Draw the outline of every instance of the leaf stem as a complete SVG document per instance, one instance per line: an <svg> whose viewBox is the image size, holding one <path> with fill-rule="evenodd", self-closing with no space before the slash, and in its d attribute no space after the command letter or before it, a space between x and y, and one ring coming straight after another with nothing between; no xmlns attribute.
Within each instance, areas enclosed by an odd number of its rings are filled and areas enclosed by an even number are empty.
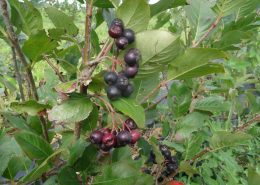
<svg viewBox="0 0 260 185"><path fill-rule="evenodd" d="M43 57L45 60L54 71L59 78L60 81L62 82L66 82L66 81L59 71L60 70L56 67L55 66L46 55L43 55Z"/></svg>

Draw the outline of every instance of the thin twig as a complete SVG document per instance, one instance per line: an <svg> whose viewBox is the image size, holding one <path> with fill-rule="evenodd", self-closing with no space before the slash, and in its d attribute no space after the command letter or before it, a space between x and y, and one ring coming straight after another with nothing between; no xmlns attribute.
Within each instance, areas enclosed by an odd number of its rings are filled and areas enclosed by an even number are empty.
<svg viewBox="0 0 260 185"><path fill-rule="evenodd" d="M205 40L212 31L213 29L214 31L214 29L220 22L222 18L222 16L218 16L216 20L214 21L210 27L205 33L198 41L194 43L192 47L198 47L201 43L202 42Z"/></svg>
<svg viewBox="0 0 260 185"><path fill-rule="evenodd" d="M252 124L256 122L260 122L260 115L257 115L257 116L250 120L246 123L236 128L234 132L238 132L243 130Z"/></svg>
<svg viewBox="0 0 260 185"><path fill-rule="evenodd" d="M59 78L61 82L66 82L66 81L62 75L59 70L50 60L46 55L43 55L43 57L45 60L54 71Z"/></svg>
<svg viewBox="0 0 260 185"><path fill-rule="evenodd" d="M145 110L146 111L153 108L165 99L167 98L168 94L164 96L163 96L155 102L148 106Z"/></svg>
<svg viewBox="0 0 260 185"><path fill-rule="evenodd" d="M24 88L23 90L22 78L21 74L19 70L17 61L16 57L16 53L14 47L11 47L12 53L12 58L14 65L15 72L15 76L17 80L19 88L20 94L22 101L25 101Z"/></svg>

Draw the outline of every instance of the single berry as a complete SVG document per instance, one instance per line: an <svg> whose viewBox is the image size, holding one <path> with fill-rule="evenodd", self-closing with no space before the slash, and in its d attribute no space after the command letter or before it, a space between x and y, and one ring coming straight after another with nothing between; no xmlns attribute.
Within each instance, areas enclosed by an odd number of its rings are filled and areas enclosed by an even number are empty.
<svg viewBox="0 0 260 185"><path fill-rule="evenodd" d="M117 143L119 146L123 146L131 143L131 135L128 131L122 130L124 131L120 131L117 136Z"/></svg>
<svg viewBox="0 0 260 185"><path fill-rule="evenodd" d="M166 166L167 171L169 171L171 173L175 172L177 170L178 166L174 165L176 164L168 163Z"/></svg>
<svg viewBox="0 0 260 185"><path fill-rule="evenodd" d="M128 44L128 42L127 38L123 37L120 37L116 39L115 43L118 49L122 49L122 50L126 48Z"/></svg>
<svg viewBox="0 0 260 185"><path fill-rule="evenodd" d="M138 66L136 65L132 66L127 66L125 70L125 76L129 78L134 78L138 72Z"/></svg>
<svg viewBox="0 0 260 185"><path fill-rule="evenodd" d="M171 158L171 153L168 149L167 151L162 152L162 156L163 155L165 159L170 160Z"/></svg>
<svg viewBox="0 0 260 185"><path fill-rule="evenodd" d="M102 139L104 134L100 131L96 130L97 131L92 132L90 136L90 139L91 143L96 144L101 144L102 143Z"/></svg>
<svg viewBox="0 0 260 185"><path fill-rule="evenodd" d="M121 95L121 91L115 86L109 86L107 89L107 95L110 100L114 100L118 99Z"/></svg>
<svg viewBox="0 0 260 185"><path fill-rule="evenodd" d="M123 33L123 35L126 39L127 38L129 44L133 43L135 39L135 34L133 30L129 29L125 29Z"/></svg>
<svg viewBox="0 0 260 185"><path fill-rule="evenodd" d="M130 66L132 66L137 65L141 57L140 51L137 49L131 48L133 49L131 49L125 54L124 59L127 65L128 64Z"/></svg>
<svg viewBox="0 0 260 185"><path fill-rule="evenodd" d="M170 181L166 184L169 185L184 185L184 183L179 181L171 180L173 181Z"/></svg>
<svg viewBox="0 0 260 185"><path fill-rule="evenodd" d="M126 89L129 84L129 81L127 77L123 75L120 75L120 77L119 75L116 83L116 87L121 90L122 90Z"/></svg>
<svg viewBox="0 0 260 185"><path fill-rule="evenodd" d="M161 176L156 180L160 183L160 182L164 182L162 181L164 180L162 176Z"/></svg>
<svg viewBox="0 0 260 185"><path fill-rule="evenodd" d="M174 156L172 156L169 161L169 163L170 163L178 165L178 161L176 157Z"/></svg>
<svg viewBox="0 0 260 185"><path fill-rule="evenodd" d="M168 147L165 145L159 145L159 148L162 153L166 151L169 151Z"/></svg>
<svg viewBox="0 0 260 185"><path fill-rule="evenodd" d="M109 133L108 133L104 135L102 139L102 143L106 146L111 147L115 146L116 142L116 138L113 134Z"/></svg>
<svg viewBox="0 0 260 185"><path fill-rule="evenodd" d="M108 85L112 85L116 83L117 81L118 76L117 75L115 72L109 71L111 72L107 72L104 76L104 80Z"/></svg>
<svg viewBox="0 0 260 185"><path fill-rule="evenodd" d="M122 96L124 97L128 97L133 93L134 89L133 85L131 84L129 84L126 89L125 88L122 92Z"/></svg>
<svg viewBox="0 0 260 185"><path fill-rule="evenodd" d="M111 133L111 129L109 128L103 128L99 130L104 134L106 134Z"/></svg>
<svg viewBox="0 0 260 185"><path fill-rule="evenodd" d="M109 31L108 32L110 37L114 38L118 38L122 35L123 31L123 28L122 27L117 25L111 24L110 28L109 26Z"/></svg>
<svg viewBox="0 0 260 185"><path fill-rule="evenodd" d="M141 135L137 130L132 130L130 134L131 134L131 139L132 137L131 142L133 144L134 144L140 139Z"/></svg>
<svg viewBox="0 0 260 185"><path fill-rule="evenodd" d="M100 146L100 149L106 152L107 152L111 149L113 148L109 146L106 146L106 145L102 143Z"/></svg>
<svg viewBox="0 0 260 185"><path fill-rule="evenodd" d="M116 18L112 21L111 25L113 25L120 26L123 30L124 28L124 24L122 20L118 18Z"/></svg>
<svg viewBox="0 0 260 185"><path fill-rule="evenodd" d="M130 118L128 118L127 120L126 118L124 125L124 129L129 130L127 129L134 130L138 128L134 120Z"/></svg>

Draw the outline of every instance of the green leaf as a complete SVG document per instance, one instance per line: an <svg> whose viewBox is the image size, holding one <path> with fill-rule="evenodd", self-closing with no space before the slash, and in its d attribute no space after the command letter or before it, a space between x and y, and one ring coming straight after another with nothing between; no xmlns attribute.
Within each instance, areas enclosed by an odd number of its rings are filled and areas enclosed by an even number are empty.
<svg viewBox="0 0 260 185"><path fill-rule="evenodd" d="M50 105L38 103L37 101L33 100L28 100L30 101L20 102L15 102L11 103L11 108L17 112L20 113L25 113L23 112L29 113L27 114L34 116L32 115L37 115L39 112L44 110L47 109L51 108L51 106Z"/></svg>
<svg viewBox="0 0 260 185"><path fill-rule="evenodd" d="M258 185L260 181L260 173L257 173L257 171L251 167L249 167L248 170L248 185Z"/></svg>
<svg viewBox="0 0 260 185"><path fill-rule="evenodd" d="M135 78L134 80L134 84L135 90L132 96L135 97L136 102L141 102L147 95L150 92L155 88L157 87L160 82L159 73L158 73L146 78Z"/></svg>
<svg viewBox="0 0 260 185"><path fill-rule="evenodd" d="M71 166L76 162L78 158L79 158L84 154L82 153L86 150L84 149L90 144L88 143L84 140L82 139L78 139L80 140L77 140L75 144L70 148L70 157L68 161L68 164Z"/></svg>
<svg viewBox="0 0 260 185"><path fill-rule="evenodd" d="M77 87L77 81L75 80L71 80L73 81L64 82L66 83L61 83L55 86L55 90L58 92L65 93L71 93L75 91Z"/></svg>
<svg viewBox="0 0 260 185"><path fill-rule="evenodd" d="M15 139L20 146L21 148L28 157L33 160L38 160L36 161L41 162L48 158L51 154L52 156L53 151L50 144L45 141L42 137L34 134L30 132L24 131L22 131L15 134Z"/></svg>
<svg viewBox="0 0 260 185"><path fill-rule="evenodd" d="M24 119L20 116L16 116L11 114L12 113L1 113L8 121L12 127L18 128L22 130L30 130L29 126L28 125Z"/></svg>
<svg viewBox="0 0 260 185"><path fill-rule="evenodd" d="M123 20L126 27L129 28L133 29L135 32L139 32L143 30L146 30L150 19L150 8L146 0L125 0L120 6L117 11L117 17L121 18Z"/></svg>
<svg viewBox="0 0 260 185"><path fill-rule="evenodd" d="M229 0L219 0L213 8L213 9L218 15L223 16L227 16L232 14L236 14L235 17L239 18L239 15L244 16L256 9L257 3L260 3L256 0L235 0L237 1Z"/></svg>
<svg viewBox="0 0 260 185"><path fill-rule="evenodd" d="M222 65L216 62L211 62L218 59L223 59L227 58L227 55L223 52L216 49L208 48L190 48L182 55L177 58L169 67L168 74L168 78L169 80L178 79L185 79L203 76L208 74L215 73L223 73L224 69Z"/></svg>
<svg viewBox="0 0 260 185"><path fill-rule="evenodd" d="M121 148L117 148L113 151L112 158L112 163L121 161L126 160L132 160L132 155L131 148L129 147L123 147Z"/></svg>
<svg viewBox="0 0 260 185"><path fill-rule="evenodd" d="M71 17L70 17L61 11L56 8L52 7L47 7L49 8L45 8L45 11L57 29L58 28L64 28L68 34L75 36L78 34L78 29L74 23Z"/></svg>
<svg viewBox="0 0 260 185"><path fill-rule="evenodd" d="M179 168L179 172L185 172L187 175L192 176L195 174L196 174L200 173L190 165L189 162L185 161L181 161Z"/></svg>
<svg viewBox="0 0 260 185"><path fill-rule="evenodd" d="M23 51L27 57L33 61L38 61L42 59L42 55L47 54L54 50L58 45L58 42L55 40L48 37L45 31L46 30L40 30L35 34L30 36L28 40L26 41L25 42L22 48Z"/></svg>
<svg viewBox="0 0 260 185"><path fill-rule="evenodd" d="M156 3L151 5L150 4L151 13L151 17L159 13L160 12L165 11L165 10L173 8L184 5L186 4L186 0L161 0Z"/></svg>
<svg viewBox="0 0 260 185"><path fill-rule="evenodd" d="M99 111L96 105L95 107L94 105L93 109L90 114L88 118L82 121L82 131L86 132L87 131L92 131L96 128L98 120L99 112Z"/></svg>
<svg viewBox="0 0 260 185"><path fill-rule="evenodd" d="M229 111L231 105L230 102L226 101L225 102L225 98L221 96L211 96L209 97L205 97L197 101L195 105L194 104L194 109L199 110L212 112L210 113L218 113L222 112Z"/></svg>
<svg viewBox="0 0 260 185"><path fill-rule="evenodd" d="M240 132L236 133L232 133L224 131L219 131L215 133L214 133L210 140L210 144L212 148L216 150L219 149L226 147L231 147L245 144L248 141L252 139L252 136L245 133Z"/></svg>
<svg viewBox="0 0 260 185"><path fill-rule="evenodd" d="M197 112L192 112L181 119L179 123L177 125L177 130L176 135L178 135L183 138L188 138L192 132L198 131L199 130L203 127L205 122L208 118L209 117L205 114L204 114Z"/></svg>
<svg viewBox="0 0 260 185"><path fill-rule="evenodd" d="M94 0L94 1L93 5L100 8L114 8L113 4L108 0Z"/></svg>
<svg viewBox="0 0 260 185"><path fill-rule="evenodd" d="M22 155L21 150L19 146L15 141L14 139L7 136L4 136L0 137L0 171L0 175L1 177L3 173L8 166L9 161L15 156L18 155Z"/></svg>
<svg viewBox="0 0 260 185"><path fill-rule="evenodd" d="M3 176L6 178L13 180L15 180L16 175L20 172L22 171L26 171L24 172L28 173L31 163L31 161L27 158L23 156L15 156L9 161L8 166Z"/></svg>
<svg viewBox="0 0 260 185"><path fill-rule="evenodd" d="M52 154L47 158L37 167L31 171L31 172L21 179L21 182L25 183L26 182L30 182L35 180L39 178L46 172L51 168L51 164L50 164L53 159L62 152L62 150L58 150Z"/></svg>
<svg viewBox="0 0 260 185"><path fill-rule="evenodd" d="M138 185L153 184L153 180L152 176L144 174L140 171L141 164L142 160L136 161L132 161L126 160L128 161L122 161L105 166L103 170L102 171L101 175L96 176L92 184L94 185L98 184L99 185L113 185L117 184L128 185Z"/></svg>
<svg viewBox="0 0 260 185"><path fill-rule="evenodd" d="M187 142L185 151L185 155L184 159L186 160L190 160L191 159L198 153L199 153L199 152L201 148L201 144L203 143L204 139L203 135L199 132L197 132L193 137L189 138Z"/></svg>
<svg viewBox="0 0 260 185"><path fill-rule="evenodd" d="M183 146L182 145L175 142L172 142L167 140L163 140L162 143L162 144L167 146L171 148L173 148L177 151L183 153L185 150Z"/></svg>
<svg viewBox="0 0 260 185"><path fill-rule="evenodd" d="M69 99L63 102L59 105L54 106L48 113L48 117L50 121L54 121L70 123L71 121L72 123L81 121L87 118L92 110L93 108L92 103L88 97L83 96L79 96L77 97L72 97Z"/></svg>
<svg viewBox="0 0 260 185"><path fill-rule="evenodd" d="M137 34L136 37L136 41L135 48L139 49L142 55L142 59L137 77L140 78L149 75L154 75L166 68L168 67L166 66L181 54L183 53L184 47L183 49L183 44L179 37L174 35L171 33L167 31L159 30L148 30L150 31L145 31Z"/></svg>
<svg viewBox="0 0 260 185"><path fill-rule="evenodd" d="M119 111L123 113L131 118L135 121L138 126L138 127L143 128L145 123L145 115L143 107L137 104L134 100L123 98L119 99L121 100L114 101L113 100L112 105Z"/></svg>
<svg viewBox="0 0 260 185"><path fill-rule="evenodd" d="M24 3L17 0L10 0L8 1L11 6L11 20L14 25L20 30L21 30L26 34L29 36L36 33L39 30L43 28L43 21L41 15L41 13L34 7L32 3L27 0L24 1Z"/></svg>
<svg viewBox="0 0 260 185"><path fill-rule="evenodd" d="M58 177L59 184L64 185L80 185L80 183L77 176L76 171L72 168L67 166L65 167L59 172Z"/></svg>
<svg viewBox="0 0 260 185"><path fill-rule="evenodd" d="M18 89L16 88L14 82L13 84L10 77L9 80L7 76L2 76L1 74L0 79L0 83L4 85L2 86L4 86L10 90L12 92L14 92Z"/></svg>
<svg viewBox="0 0 260 185"><path fill-rule="evenodd" d="M190 23L193 29L194 35L194 42L196 42L204 35L215 20L215 14L210 7L209 2L205 0L192 0L190 3L190 5L184 7L185 12Z"/></svg>
<svg viewBox="0 0 260 185"><path fill-rule="evenodd" d="M189 109L191 103L192 97L192 93L190 89L183 83L177 82L173 82L173 83L170 90L168 94L168 106L172 108L174 116L177 117L184 115Z"/></svg>

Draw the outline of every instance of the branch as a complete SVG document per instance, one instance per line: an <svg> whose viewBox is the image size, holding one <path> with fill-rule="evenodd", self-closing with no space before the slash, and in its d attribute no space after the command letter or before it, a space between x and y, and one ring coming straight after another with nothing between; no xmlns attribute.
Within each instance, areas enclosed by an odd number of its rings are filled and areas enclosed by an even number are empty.
<svg viewBox="0 0 260 185"><path fill-rule="evenodd" d="M59 71L60 70L56 67L55 66L49 59L48 57L44 55L43 57L50 66L55 72L57 76L58 76L60 81L62 82L66 82L66 81Z"/></svg>
<svg viewBox="0 0 260 185"><path fill-rule="evenodd" d="M217 18L207 31L198 41L194 43L192 47L198 47L201 43L202 42L205 40L212 31L212 30L216 29L215 28L220 22L222 18L222 16L218 16Z"/></svg>
<svg viewBox="0 0 260 185"><path fill-rule="evenodd" d="M0 0L0 7L2 14L5 26L6 26L7 32L8 37L12 44L12 46L16 51L17 55L24 66L26 70L27 75L30 87L31 87L34 99L38 102L39 98L36 87L35 83L31 69L31 66L27 63L26 58L19 44L18 38L17 37L15 33L12 25L10 20L7 8L7 4L6 0ZM44 137L48 142L48 133L46 123L46 121L43 116L39 116L39 118L40 118L44 136Z"/></svg>
<svg viewBox="0 0 260 185"><path fill-rule="evenodd" d="M246 123L238 127L234 130L234 132L238 132L243 130L255 122L260 122L260 115L258 115Z"/></svg>
<svg viewBox="0 0 260 185"><path fill-rule="evenodd" d="M148 110L151 109L157 105L165 99L167 98L168 94L166 94L166 95L161 97L160 99L153 103L144 110L146 111Z"/></svg>
<svg viewBox="0 0 260 185"><path fill-rule="evenodd" d="M19 88L20 94L22 101L25 101L24 88L23 90L22 79L21 74L19 70L17 61L16 57L16 53L14 47L11 47L12 53L12 59L14 64L15 74L18 84Z"/></svg>

